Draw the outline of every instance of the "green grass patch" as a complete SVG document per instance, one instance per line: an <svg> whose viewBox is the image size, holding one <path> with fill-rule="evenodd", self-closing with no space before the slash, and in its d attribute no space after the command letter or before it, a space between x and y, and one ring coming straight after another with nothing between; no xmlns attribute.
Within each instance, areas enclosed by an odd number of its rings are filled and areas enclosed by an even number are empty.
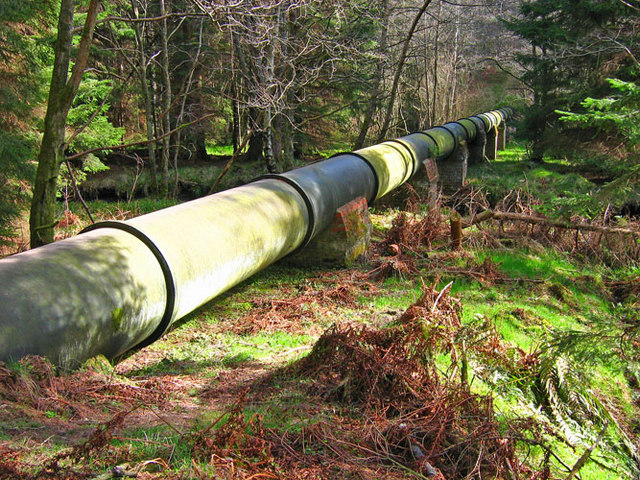
<svg viewBox="0 0 640 480"><path fill-rule="evenodd" d="M111 442L114 447L115 458L110 459L113 465L124 461L131 462L142 462L160 458L171 458L171 470L178 471L191 467L192 447L182 436L169 426L162 424L129 430L125 430L119 437ZM122 451L123 457L116 456Z"/></svg>
<svg viewBox="0 0 640 480"><path fill-rule="evenodd" d="M421 284L413 279L407 279L396 277L389 277L382 282L381 286L382 292L374 296L361 296L357 299L359 304L363 305L378 311L390 311L399 313L407 308L418 300L422 295L422 291Z"/></svg>
<svg viewBox="0 0 640 480"><path fill-rule="evenodd" d="M221 145L213 143L206 143L206 150L208 155L219 156L229 156L233 155L233 145Z"/></svg>
<svg viewBox="0 0 640 480"><path fill-rule="evenodd" d="M492 205L504 198L514 189L539 200L539 204L535 208L541 213L553 218L569 218L573 215L582 215L590 217L599 213L607 205L596 196L599 187L572 169L566 159L547 157L542 164L531 163L525 159L527 154L522 147L515 145L500 153L499 158L492 162L471 166L468 175L470 184L483 190Z"/></svg>

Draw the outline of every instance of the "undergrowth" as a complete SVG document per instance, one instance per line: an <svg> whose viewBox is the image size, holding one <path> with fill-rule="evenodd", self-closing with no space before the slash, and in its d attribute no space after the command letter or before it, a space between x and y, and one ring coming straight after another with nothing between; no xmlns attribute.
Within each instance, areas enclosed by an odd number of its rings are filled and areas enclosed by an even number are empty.
<svg viewBox="0 0 640 480"><path fill-rule="evenodd" d="M105 359L94 359L77 372L58 372L43 359L31 357L0 368L0 479L93 478L252 479L264 478L311 479L426 479L518 478L523 479L629 479L639 477L637 399L640 391L638 245L636 236L607 232L606 228L639 229L636 223L604 209L571 203L593 187L561 175L561 161L544 173L541 166L526 169L514 155L481 170L503 175L502 181L488 179L481 189L471 185L454 195L447 204L426 209L420 201L401 211L377 207L374 214L375 238L366 262L357 268L307 271L283 265L273 266L190 315L156 343L121 360L114 368ZM474 224L473 219L487 209L544 219L561 218L577 226L493 219ZM452 209L461 213L465 225L462 249L451 250L448 219ZM114 218L152 207L130 203L115 206ZM565 203L548 203L558 188ZM579 225L594 225L606 230L580 230Z"/></svg>

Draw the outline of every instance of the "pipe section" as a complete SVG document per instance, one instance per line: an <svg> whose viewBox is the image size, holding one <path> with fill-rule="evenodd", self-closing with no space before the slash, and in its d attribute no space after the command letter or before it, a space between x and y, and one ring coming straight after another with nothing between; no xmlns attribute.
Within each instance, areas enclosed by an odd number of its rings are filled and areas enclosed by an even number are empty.
<svg viewBox="0 0 640 480"><path fill-rule="evenodd" d="M165 314L168 299L167 279L155 254L144 242L127 232L115 229L100 229L3 259L0 263L0 358L4 361L16 360L27 354L35 354L47 357L56 365L73 368L84 360L100 353L110 358L117 356L151 336Z"/></svg>
<svg viewBox="0 0 640 480"><path fill-rule="evenodd" d="M407 146L398 142L388 141L383 143L355 151L354 153L363 159L372 167L376 174L378 187L375 199L380 198L404 183L414 174L414 163L411 152Z"/></svg>
<svg viewBox="0 0 640 480"><path fill-rule="evenodd" d="M454 123L460 124L466 133L466 139L469 143L473 142L476 138L478 130L478 126L475 122L470 119L462 119Z"/></svg>
<svg viewBox="0 0 640 480"><path fill-rule="evenodd" d="M450 156L457 146L456 137L451 131L442 127L435 127L422 132L432 140L434 147L431 152L432 157L441 160Z"/></svg>
<svg viewBox="0 0 640 480"><path fill-rule="evenodd" d="M158 339L177 320L257 272L306 244L330 225L337 209L357 197L364 197L371 203L408 181L428 157L443 160L453 155L462 141L470 142L501 123L513 113L509 108L480 114L348 153L278 175L268 175L246 185L122 222L111 221L94 224L78 236L0 260L0 361L14 361L28 354L43 355L62 368L76 368L87 359L98 354L113 358L137 346L146 345Z"/></svg>
<svg viewBox="0 0 640 480"><path fill-rule="evenodd" d="M310 240L330 225L338 208L357 197L365 197L370 203L375 200L378 189L376 173L372 168L363 168L363 162L361 158L352 154L340 154L327 160L289 171L282 174L267 175L262 178L271 178L278 179L292 185L303 198L308 208L309 214L309 226L301 246L306 245Z"/></svg>

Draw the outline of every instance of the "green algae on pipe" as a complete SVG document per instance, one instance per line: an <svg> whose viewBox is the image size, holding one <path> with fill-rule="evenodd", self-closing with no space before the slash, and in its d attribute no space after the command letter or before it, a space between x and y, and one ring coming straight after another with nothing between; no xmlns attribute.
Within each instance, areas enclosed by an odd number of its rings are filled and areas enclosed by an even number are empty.
<svg viewBox="0 0 640 480"><path fill-rule="evenodd" d="M376 172L378 183L378 191L375 198L380 198L404 183L411 177L414 171L414 162L413 157L410 151L402 145L395 142L388 141L383 143L364 148L356 151L353 153L360 156L367 161Z"/></svg>
<svg viewBox="0 0 640 480"><path fill-rule="evenodd" d="M435 127L422 132L434 140L436 147L432 154L436 159L440 160L448 157L456 149L456 139L452 133L448 130L440 127Z"/></svg>
<svg viewBox="0 0 640 480"><path fill-rule="evenodd" d="M467 133L467 141L471 142L476 139L477 133L477 124L472 120L468 118L464 118L457 121L465 129Z"/></svg>
<svg viewBox="0 0 640 480"><path fill-rule="evenodd" d="M493 116L489 116L483 113L476 115L468 118L475 118L479 119L484 123L485 127L485 131L487 132L493 127L495 123L495 119Z"/></svg>
<svg viewBox="0 0 640 480"><path fill-rule="evenodd" d="M154 242L162 253L173 275L176 288L176 300L170 323L184 316L211 299L295 250L302 242L308 227L308 212L304 201L292 186L275 179L265 179L132 219L126 222L142 232Z"/></svg>
<svg viewBox="0 0 640 480"><path fill-rule="evenodd" d="M154 331L164 312L167 301L166 281L156 257L145 244L127 232L104 228L3 259L0 265L0 360L7 361L17 360L26 354L43 355L57 365L67 368L76 368L86 359L99 354L112 358L140 343Z"/></svg>
<svg viewBox="0 0 640 480"><path fill-rule="evenodd" d="M279 180L261 180L250 184L152 213L122 223L123 227L114 226L112 221L94 225L92 230L72 238L3 259L0 264L0 361L12 361L28 354L44 355L62 368L75 368L88 358L99 353L111 358L161 335L172 322L296 249L302 243L308 224L307 209L301 197L292 187ZM147 244L155 244L171 274L164 271L158 258Z"/></svg>
<svg viewBox="0 0 640 480"><path fill-rule="evenodd" d="M465 127L461 123L457 122L450 122L445 124L440 127L447 130L454 136L455 140L455 149L464 141L468 140L468 133Z"/></svg>
<svg viewBox="0 0 640 480"><path fill-rule="evenodd" d="M436 147L434 140L422 132L416 132L398 139L396 140L406 145L412 151L414 159L414 174L420 169L423 161L431 157L432 152Z"/></svg>

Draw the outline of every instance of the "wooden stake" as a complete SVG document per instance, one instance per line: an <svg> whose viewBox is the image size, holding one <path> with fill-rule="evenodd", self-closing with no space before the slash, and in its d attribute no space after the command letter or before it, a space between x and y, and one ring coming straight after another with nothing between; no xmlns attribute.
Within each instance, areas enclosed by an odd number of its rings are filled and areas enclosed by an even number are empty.
<svg viewBox="0 0 640 480"><path fill-rule="evenodd" d="M454 211L450 215L451 239L451 246L452 250L458 250L462 248L462 217L458 212Z"/></svg>

